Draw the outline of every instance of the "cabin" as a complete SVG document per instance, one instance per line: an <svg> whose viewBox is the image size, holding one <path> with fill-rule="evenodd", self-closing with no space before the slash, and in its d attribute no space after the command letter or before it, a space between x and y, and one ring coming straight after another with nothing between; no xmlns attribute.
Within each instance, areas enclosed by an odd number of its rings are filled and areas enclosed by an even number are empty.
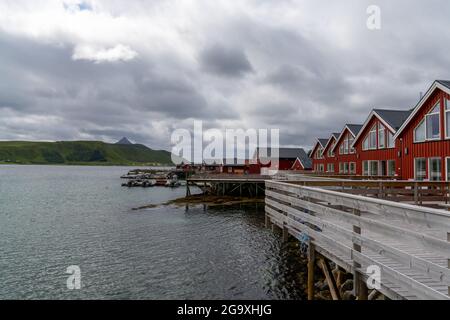
<svg viewBox="0 0 450 320"><path fill-rule="evenodd" d="M313 148L311 153L312 155L313 171L317 173L323 173L325 172L326 164L326 159L324 154L324 150L327 143L329 139L322 138L318 138Z"/></svg>
<svg viewBox="0 0 450 320"><path fill-rule="evenodd" d="M271 155L270 149L266 148L256 148L250 169L250 173L260 174L264 172L269 169L284 170L291 170L295 162L299 159L305 169L303 170L312 170L312 164L307 159L307 154L303 148L283 148L278 148L278 163L272 169L272 164L269 158Z"/></svg>
<svg viewBox="0 0 450 320"><path fill-rule="evenodd" d="M224 159L222 164L221 167L221 171L222 173L231 174L235 174L239 175L248 174L250 173L250 164L249 160L238 159L234 158L236 159Z"/></svg>
<svg viewBox="0 0 450 320"><path fill-rule="evenodd" d="M333 149L339 137L340 133L332 133L327 143L324 148L323 154L326 161L325 169L326 173L333 174L338 173L338 164L336 164L336 158Z"/></svg>
<svg viewBox="0 0 450 320"><path fill-rule="evenodd" d="M356 175L357 171L358 163L356 152L353 146L352 146L355 138L361 130L362 125L352 124L347 124L343 129L340 134L334 146L331 150L335 155L334 161L337 165L337 169L339 174L352 175Z"/></svg>
<svg viewBox="0 0 450 320"><path fill-rule="evenodd" d="M312 161L310 157L308 155L303 149L299 149L299 154L296 159L290 170L295 171L311 171L312 169Z"/></svg>
<svg viewBox="0 0 450 320"><path fill-rule="evenodd" d="M409 180L448 181L450 176L450 81L446 80L436 80L417 104L394 136L400 164L399 176L405 180Z"/></svg>
<svg viewBox="0 0 450 320"><path fill-rule="evenodd" d="M366 176L381 176L398 177L400 174L400 163L395 145L394 135L411 113L411 110L395 110L373 109L367 118L358 134L355 138L352 146L356 151L357 159L356 174Z"/></svg>

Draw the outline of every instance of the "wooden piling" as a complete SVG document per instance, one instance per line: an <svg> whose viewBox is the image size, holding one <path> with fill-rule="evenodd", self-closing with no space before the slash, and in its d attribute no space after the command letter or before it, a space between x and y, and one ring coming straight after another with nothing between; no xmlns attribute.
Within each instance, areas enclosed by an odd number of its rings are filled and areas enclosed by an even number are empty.
<svg viewBox="0 0 450 320"><path fill-rule="evenodd" d="M314 284L315 279L314 275L315 263L315 248L311 241L309 241L307 256L308 260L307 267L308 272L307 277L308 277L307 282L307 288L308 300L314 300L314 292L315 286L314 288L315 282Z"/></svg>
<svg viewBox="0 0 450 320"><path fill-rule="evenodd" d="M289 231L287 226L285 225L284 224L282 231L282 240L283 242L287 242L289 237Z"/></svg>
<svg viewBox="0 0 450 320"><path fill-rule="evenodd" d="M340 292L338 287L337 286L335 279L331 271L331 269L328 262L325 258L321 258L319 262L325 276L330 292L331 296L332 296L333 300L341 300Z"/></svg>

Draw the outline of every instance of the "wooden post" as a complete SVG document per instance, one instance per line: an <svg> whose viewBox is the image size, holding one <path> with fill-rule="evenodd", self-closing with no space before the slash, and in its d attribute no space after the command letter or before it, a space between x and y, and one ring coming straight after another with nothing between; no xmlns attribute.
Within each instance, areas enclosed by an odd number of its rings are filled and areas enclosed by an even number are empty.
<svg viewBox="0 0 450 320"><path fill-rule="evenodd" d="M282 240L283 242L287 242L289 237L289 231L286 225L284 223L282 231Z"/></svg>
<svg viewBox="0 0 450 320"><path fill-rule="evenodd" d="M450 233L447 233L447 241L450 242ZM450 259L448 256L448 267L450 270ZM448 286L448 294L450 297L450 286Z"/></svg>
<svg viewBox="0 0 450 320"><path fill-rule="evenodd" d="M328 262L325 258L321 258L320 260L320 264L326 279L330 292L332 296L333 300L341 300L340 292L338 288L334 277L332 273Z"/></svg>
<svg viewBox="0 0 450 320"><path fill-rule="evenodd" d="M265 217L265 227L268 228L270 224L270 219L268 215L267 214L266 212Z"/></svg>
<svg viewBox="0 0 450 320"><path fill-rule="evenodd" d="M416 181L414 184L414 201L415 205L418 205L418 184Z"/></svg>
<svg viewBox="0 0 450 320"><path fill-rule="evenodd" d="M307 257L308 255L308 262L307 266L308 272L307 286L308 300L314 300L314 292L315 286L314 288L315 283L314 283L315 255L315 248L311 241L309 241L308 250Z"/></svg>
<svg viewBox="0 0 450 320"><path fill-rule="evenodd" d="M355 270L354 271L354 288L355 296L357 296L359 300L367 300L368 298L368 290L366 284L365 284L361 274L355 269L361 268L360 264L354 261L353 266ZM361 235L361 229L358 225L353 225L353 232L357 234ZM358 243L353 243L353 249L358 252L362 252L362 250L361 245L357 244ZM361 216L361 212L357 209L353 209L353 214L357 216Z"/></svg>

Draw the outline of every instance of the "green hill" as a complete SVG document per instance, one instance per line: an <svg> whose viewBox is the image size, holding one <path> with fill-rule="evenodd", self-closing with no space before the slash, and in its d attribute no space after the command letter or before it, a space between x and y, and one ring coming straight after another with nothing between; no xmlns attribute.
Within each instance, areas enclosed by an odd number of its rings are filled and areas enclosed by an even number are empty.
<svg viewBox="0 0 450 320"><path fill-rule="evenodd" d="M171 157L169 151L159 150L153 150L143 145L137 144L110 144L98 141L77 141L43 142L10 141L4 142L0 142L0 163L39 164L78 164L101 165L172 165Z"/></svg>

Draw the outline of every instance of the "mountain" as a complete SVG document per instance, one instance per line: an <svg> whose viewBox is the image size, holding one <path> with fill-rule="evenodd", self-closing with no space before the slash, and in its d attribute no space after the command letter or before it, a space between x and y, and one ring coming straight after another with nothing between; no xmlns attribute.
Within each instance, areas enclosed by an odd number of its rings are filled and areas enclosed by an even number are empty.
<svg viewBox="0 0 450 320"><path fill-rule="evenodd" d="M140 144L111 144L98 141L76 141L42 142L10 141L4 142L0 141L0 163L41 164L79 164L102 165L172 165L171 156L170 152L163 150L154 150Z"/></svg>
<svg viewBox="0 0 450 320"><path fill-rule="evenodd" d="M126 145L132 145L134 144L130 141L129 140L128 138L124 137L122 139L115 143L115 144Z"/></svg>

